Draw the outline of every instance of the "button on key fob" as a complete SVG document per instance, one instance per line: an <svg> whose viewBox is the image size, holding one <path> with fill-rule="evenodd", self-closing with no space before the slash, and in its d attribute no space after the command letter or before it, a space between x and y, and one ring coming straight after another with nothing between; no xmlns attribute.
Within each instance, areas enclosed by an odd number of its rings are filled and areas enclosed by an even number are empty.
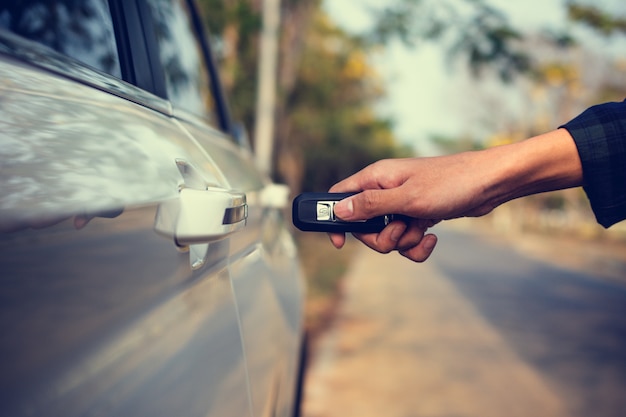
<svg viewBox="0 0 626 417"><path fill-rule="evenodd" d="M327 232L374 233L378 233L383 230L385 226L392 222L396 218L405 216L395 216L391 214L385 215L362 221L343 221L336 217L334 213L334 207L336 203L357 193L302 193L294 199L292 209L292 217L294 225L300 230L304 231L323 232Z"/></svg>

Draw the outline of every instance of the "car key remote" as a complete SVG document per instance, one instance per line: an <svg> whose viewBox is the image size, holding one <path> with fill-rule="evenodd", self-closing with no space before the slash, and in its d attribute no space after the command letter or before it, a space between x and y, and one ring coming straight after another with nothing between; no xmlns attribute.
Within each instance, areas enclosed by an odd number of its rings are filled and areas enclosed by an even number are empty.
<svg viewBox="0 0 626 417"><path fill-rule="evenodd" d="M335 232L340 233L344 232L357 233L377 233L394 220L400 218L406 217L389 214L362 221L344 221L336 217L334 213L334 207L336 203L344 199L358 193L310 193L303 193L299 195L294 199L292 209L292 219L294 224L298 229L303 231L326 232Z"/></svg>

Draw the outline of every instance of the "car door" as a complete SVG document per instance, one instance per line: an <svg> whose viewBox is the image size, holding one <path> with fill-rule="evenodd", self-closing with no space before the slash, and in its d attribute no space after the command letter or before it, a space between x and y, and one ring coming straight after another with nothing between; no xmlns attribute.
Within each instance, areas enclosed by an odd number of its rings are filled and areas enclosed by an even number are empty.
<svg viewBox="0 0 626 417"><path fill-rule="evenodd" d="M220 102L219 80L193 3L183 0L148 0L154 20L160 60L163 64L166 87L176 118L222 172L229 188L245 192L248 204L248 215L245 233L234 234L230 239L229 256L229 268L239 315L247 367L254 416L287 416L293 414L302 329L303 283L297 260L295 247L282 214L287 202L286 191L276 186L257 170L250 152L230 138L227 132L232 125L227 111L223 112L221 124L200 116L205 115ZM217 91L217 101L207 100L208 91Z"/></svg>
<svg viewBox="0 0 626 417"><path fill-rule="evenodd" d="M55 34L79 29L96 32L86 44L72 44L58 54L51 46L23 38L28 34L0 31L0 285L0 415L15 416L243 416L251 414L243 343L240 330L236 298L231 280L231 237L245 229L245 202L241 193L232 190L221 170L170 112L170 102L93 67L99 61L85 62L67 55L81 48L107 56L120 48L105 48L111 40L101 22L114 25L106 1L75 2L67 0L48 5L33 3L34 10L3 9L17 22L19 16ZM122 58L119 75L125 72Z"/></svg>

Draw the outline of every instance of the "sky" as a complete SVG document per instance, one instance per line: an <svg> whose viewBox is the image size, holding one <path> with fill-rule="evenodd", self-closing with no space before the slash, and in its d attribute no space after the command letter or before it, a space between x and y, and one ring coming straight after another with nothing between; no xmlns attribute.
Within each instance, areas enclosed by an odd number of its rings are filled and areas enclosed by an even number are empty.
<svg viewBox="0 0 626 417"><path fill-rule="evenodd" d="M471 80L461 63L453 69L447 67L442 53L436 44L420 44L418 48L409 49L398 43L392 43L381 55L372 57L372 61L385 83L389 98L378 107L381 114L391 116L395 121L395 134L402 143L412 145L420 154L425 155L436 153L428 138L433 135L453 136L467 134L471 135L475 130L472 125L472 94L480 93L481 87L467 87L476 82ZM523 30L562 27L565 23L565 11L561 0L527 0L523 1L499 0L491 0L491 4L506 13L513 25ZM371 22L367 9L366 4L378 6L383 4L381 0L325 0L324 7L333 20L346 30L359 32L368 27ZM516 94L510 91L513 87L503 88L503 94ZM494 82L489 88L494 88Z"/></svg>

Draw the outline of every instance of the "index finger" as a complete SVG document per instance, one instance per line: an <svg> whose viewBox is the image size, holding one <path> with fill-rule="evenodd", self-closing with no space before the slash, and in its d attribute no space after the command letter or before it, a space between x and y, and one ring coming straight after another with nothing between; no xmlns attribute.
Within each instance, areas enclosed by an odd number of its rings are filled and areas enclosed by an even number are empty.
<svg viewBox="0 0 626 417"><path fill-rule="evenodd" d="M345 221L353 221L366 220L375 217L388 214L407 214L406 205L406 192L400 187L389 189L377 189L365 190L344 199L334 205L334 212L337 217Z"/></svg>
<svg viewBox="0 0 626 417"><path fill-rule="evenodd" d="M358 181L352 177L348 177L332 186L328 191L332 193L355 192L359 192L363 190Z"/></svg>
<svg viewBox="0 0 626 417"><path fill-rule="evenodd" d="M378 179L374 172L375 170L371 164L358 172L338 182L329 189L329 192L358 192L369 189L379 189L383 188L379 183Z"/></svg>

